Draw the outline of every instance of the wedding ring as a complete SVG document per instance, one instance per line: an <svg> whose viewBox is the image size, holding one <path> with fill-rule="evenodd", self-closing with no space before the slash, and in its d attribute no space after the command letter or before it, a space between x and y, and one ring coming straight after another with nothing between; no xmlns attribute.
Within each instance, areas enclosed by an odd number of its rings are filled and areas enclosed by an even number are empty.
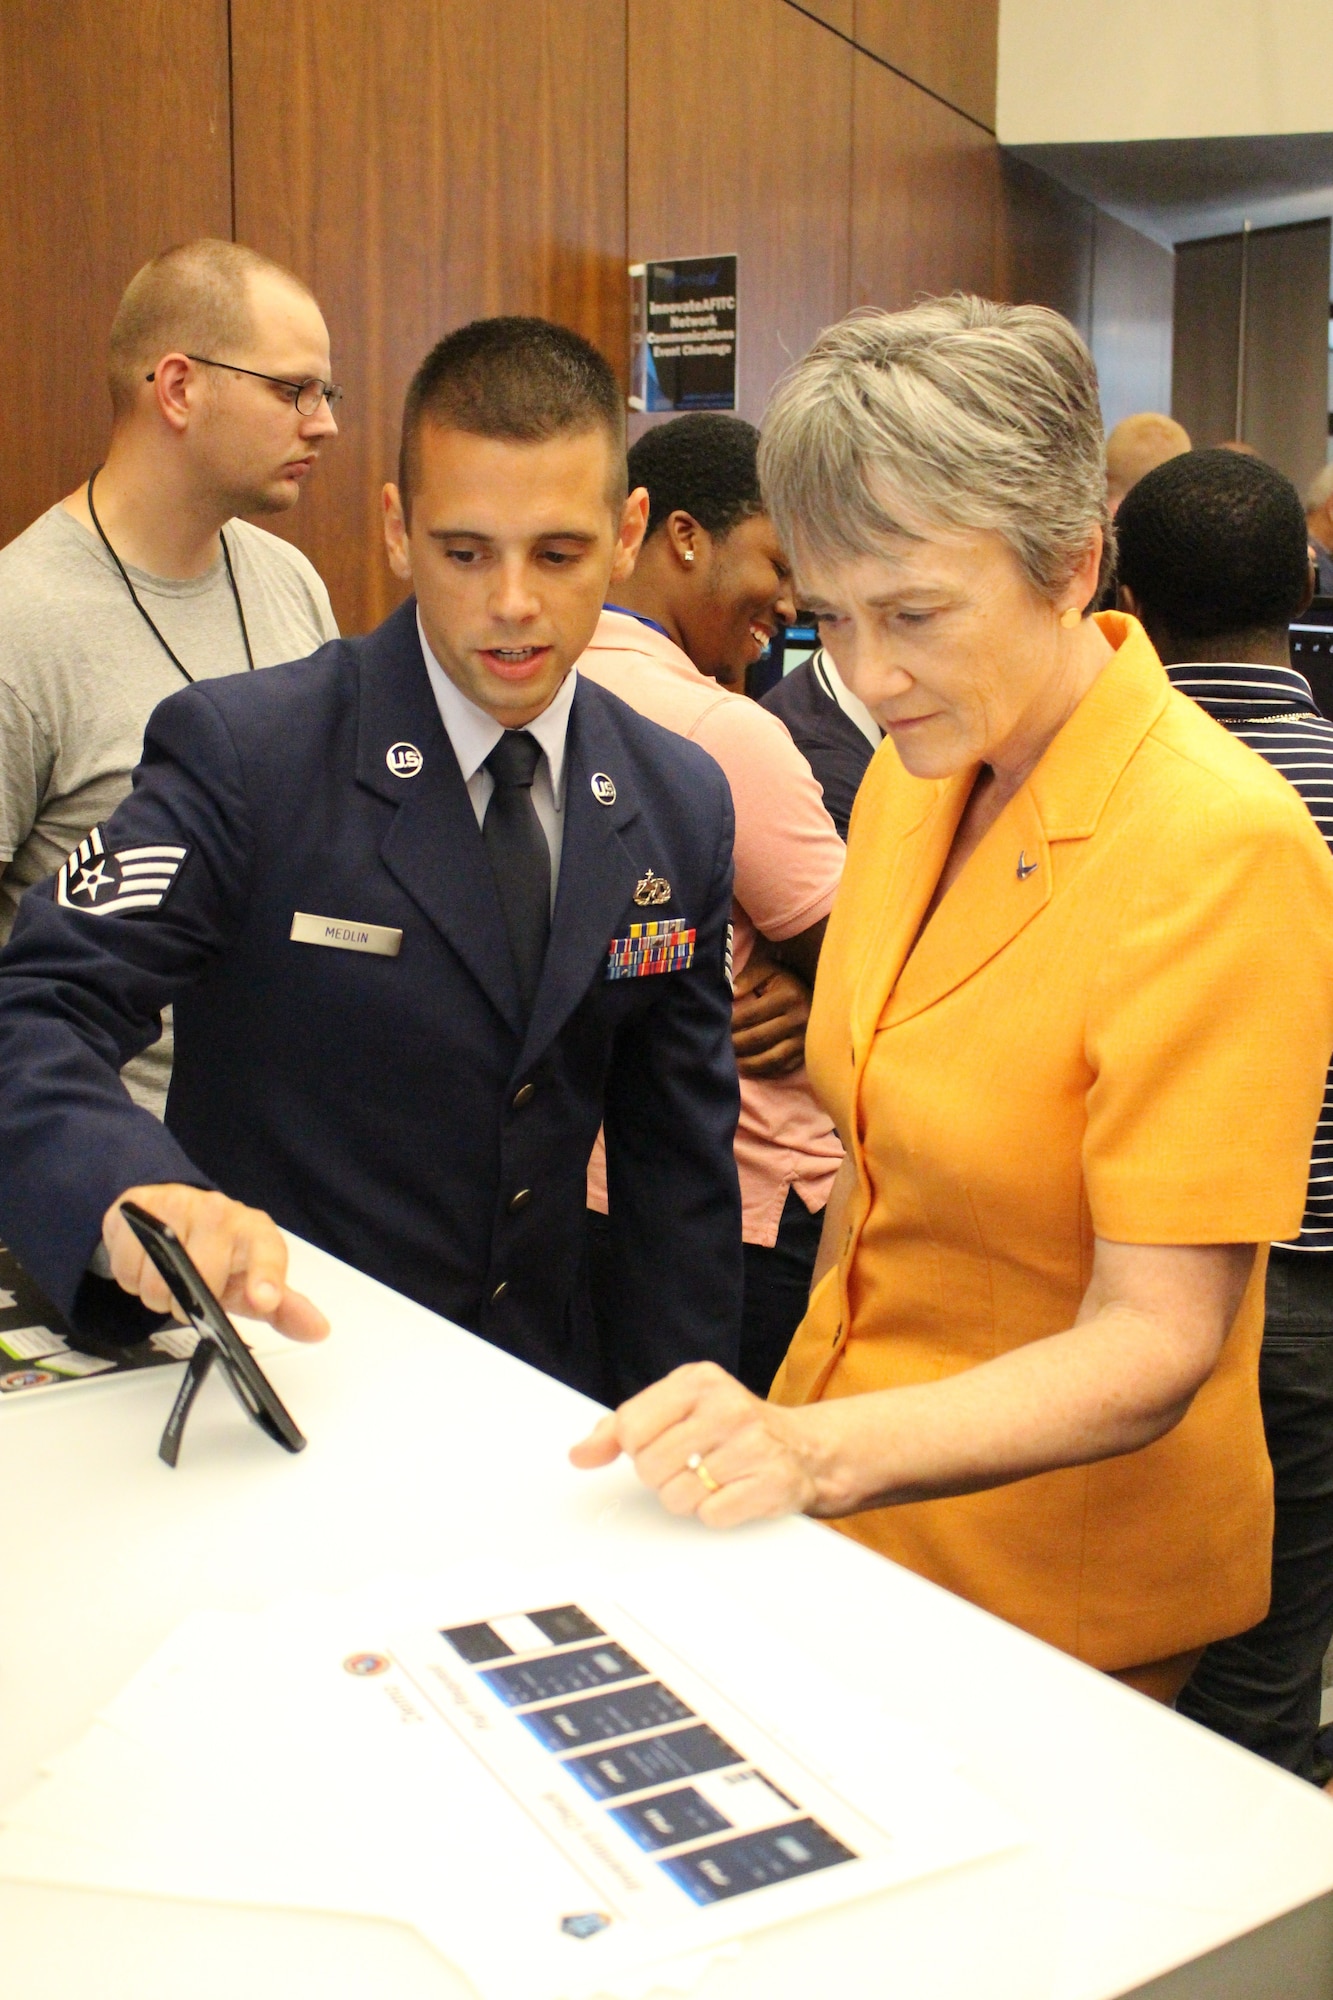
<svg viewBox="0 0 1333 2000"><path fill-rule="evenodd" d="M700 1453L695 1452L690 1454L686 1461L686 1469L694 1473L710 1495L720 1490L721 1484L711 1473Z"/></svg>

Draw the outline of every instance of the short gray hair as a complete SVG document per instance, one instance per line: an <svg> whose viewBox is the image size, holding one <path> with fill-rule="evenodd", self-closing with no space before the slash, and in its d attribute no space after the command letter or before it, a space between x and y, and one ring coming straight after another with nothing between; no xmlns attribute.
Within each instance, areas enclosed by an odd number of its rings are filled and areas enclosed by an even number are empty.
<svg viewBox="0 0 1333 2000"><path fill-rule="evenodd" d="M1009 544L1034 589L1050 600L1060 595L1086 555L1095 527L1103 533L1102 584L1114 568L1114 539L1107 498L1103 427L1093 358L1071 324L1052 310L957 296L927 299L904 311L860 310L827 330L779 382L763 423L759 464L766 504L783 544L798 557L838 563L882 552L886 538L920 539L921 526L995 531Z"/></svg>

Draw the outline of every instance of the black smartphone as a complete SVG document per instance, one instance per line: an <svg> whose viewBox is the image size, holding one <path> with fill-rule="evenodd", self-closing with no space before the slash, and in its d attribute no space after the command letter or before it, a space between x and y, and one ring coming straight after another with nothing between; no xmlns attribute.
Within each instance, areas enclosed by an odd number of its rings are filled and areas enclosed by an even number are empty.
<svg viewBox="0 0 1333 2000"><path fill-rule="evenodd" d="M247 1415L276 1442L293 1454L304 1449L307 1441L171 1227L130 1200L120 1202L120 1210L201 1341L162 1439L160 1456L174 1467L186 1416L211 1363L216 1360Z"/></svg>

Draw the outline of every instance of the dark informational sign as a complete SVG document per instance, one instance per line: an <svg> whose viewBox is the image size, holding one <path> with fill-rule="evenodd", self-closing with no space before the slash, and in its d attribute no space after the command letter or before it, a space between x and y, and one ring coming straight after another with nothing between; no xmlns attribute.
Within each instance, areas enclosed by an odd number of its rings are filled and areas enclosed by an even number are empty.
<svg viewBox="0 0 1333 2000"><path fill-rule="evenodd" d="M630 407L644 412L736 409L737 301L737 259L734 254L647 262L630 266L632 343Z"/></svg>

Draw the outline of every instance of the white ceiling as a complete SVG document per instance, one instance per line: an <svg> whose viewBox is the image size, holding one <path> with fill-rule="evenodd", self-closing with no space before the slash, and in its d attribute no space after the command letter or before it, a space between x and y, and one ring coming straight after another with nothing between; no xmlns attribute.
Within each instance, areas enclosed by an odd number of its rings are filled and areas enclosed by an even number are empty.
<svg viewBox="0 0 1333 2000"><path fill-rule="evenodd" d="M1333 132L1270 136L1167 139L1019 145L1008 149L1167 247L1184 240L1240 231L1247 219L1257 228L1333 215Z"/></svg>

